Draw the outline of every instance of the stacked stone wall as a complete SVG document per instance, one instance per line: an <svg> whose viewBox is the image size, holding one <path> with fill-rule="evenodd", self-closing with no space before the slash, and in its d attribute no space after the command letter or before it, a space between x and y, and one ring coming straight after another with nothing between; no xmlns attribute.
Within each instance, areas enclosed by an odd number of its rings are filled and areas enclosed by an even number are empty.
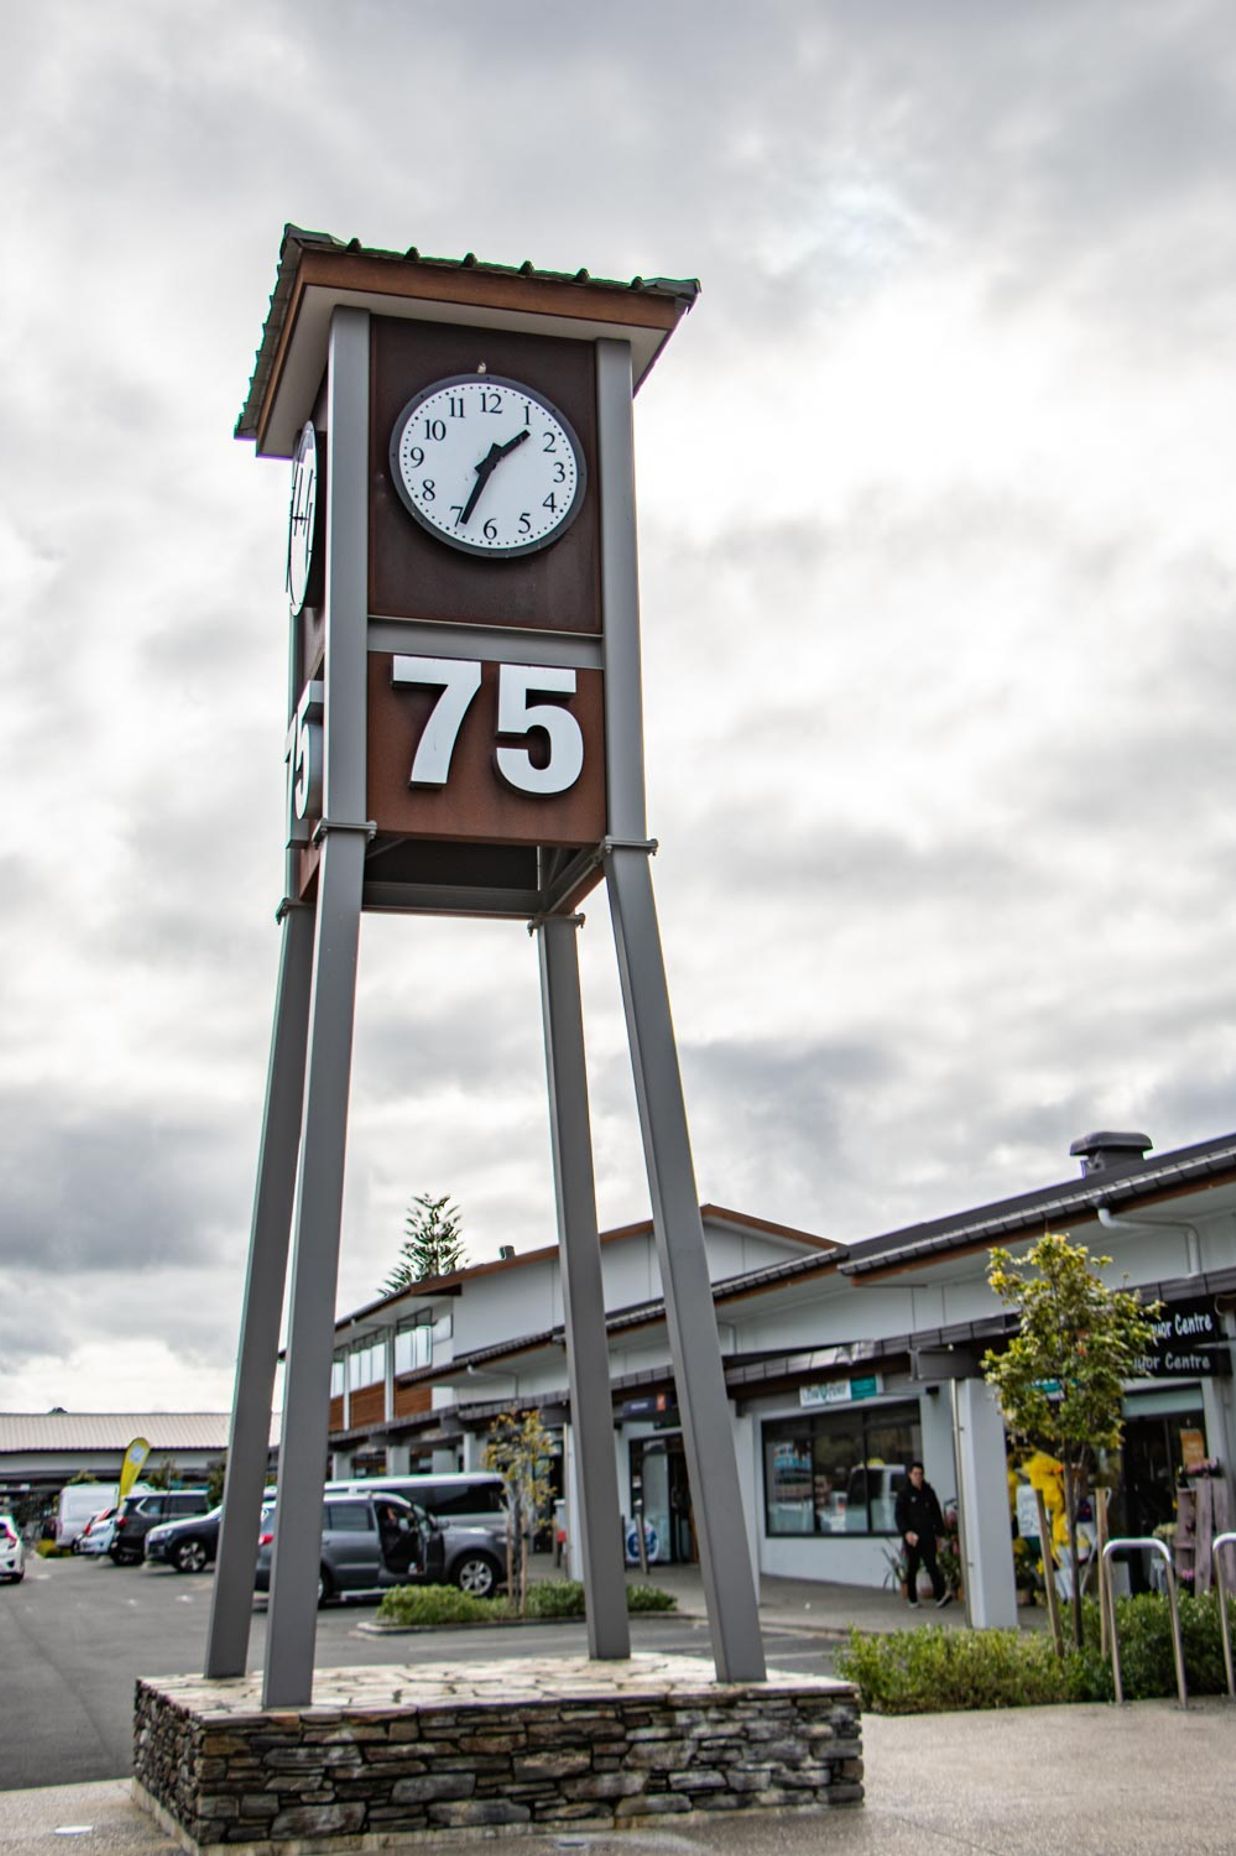
<svg viewBox="0 0 1236 1856"><path fill-rule="evenodd" d="M396 1835L634 1826L693 1813L779 1809L797 1812L860 1803L862 1796L860 1719L856 1695L844 1684L774 1678L764 1685L720 1685L701 1678L707 1667L680 1659L646 1658L659 1668L639 1675L632 1665L579 1665L588 1675L575 1695L562 1663L521 1667L509 1700L489 1691L469 1700L465 1671L451 1671L451 1696L435 1693L434 1671L407 1672L380 1697L375 1682L392 1671L329 1672L334 1689L357 1688L302 1710L262 1711L247 1684L138 1683L134 1772L138 1786L197 1847L243 1844L374 1844ZM622 1671L612 1683L597 1679L597 1667Z"/></svg>

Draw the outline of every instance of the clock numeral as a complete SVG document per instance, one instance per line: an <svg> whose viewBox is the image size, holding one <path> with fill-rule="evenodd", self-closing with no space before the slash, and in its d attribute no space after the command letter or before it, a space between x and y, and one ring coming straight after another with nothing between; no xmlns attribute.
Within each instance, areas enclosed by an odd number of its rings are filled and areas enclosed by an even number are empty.
<svg viewBox="0 0 1236 1856"><path fill-rule="evenodd" d="M531 533L531 517L529 511L522 511L519 517L520 533L525 536Z"/></svg>
<svg viewBox="0 0 1236 1856"><path fill-rule="evenodd" d="M483 525L483 534L486 540L493 541L497 539L498 532L496 522L492 519L487 519Z"/></svg>
<svg viewBox="0 0 1236 1856"><path fill-rule="evenodd" d="M564 462L560 459L554 461L555 482L560 484L564 482L566 478L566 471Z"/></svg>
<svg viewBox="0 0 1236 1856"><path fill-rule="evenodd" d="M576 671L569 667L502 664L498 670L497 736L505 738L495 747L495 761L502 780L517 791L535 796L552 796L569 790L581 776L584 759L583 732L575 715L557 699L576 694ZM396 655L391 676L396 685L437 688L441 691L415 749L409 781L412 786L441 787L447 783L454 751L466 714L482 683L482 665L475 661ZM548 756L543 765L534 764L529 746L515 744L532 736L537 730L548 744ZM532 701L532 697L550 697L550 701Z"/></svg>
<svg viewBox="0 0 1236 1856"><path fill-rule="evenodd" d="M552 491L543 499L542 506L547 509L552 513L555 513L557 509L556 497Z"/></svg>
<svg viewBox="0 0 1236 1856"><path fill-rule="evenodd" d="M462 396L450 395L449 400L449 413L452 418L462 418L466 416L465 403Z"/></svg>
<svg viewBox="0 0 1236 1856"><path fill-rule="evenodd" d="M414 467L418 467L423 464L425 455L423 448L419 446L414 446L410 448L409 457L410 462Z"/></svg>
<svg viewBox="0 0 1236 1856"><path fill-rule="evenodd" d="M532 403L525 399L524 406L524 427L530 427L531 419Z"/></svg>
<svg viewBox="0 0 1236 1856"><path fill-rule="evenodd" d="M556 434L552 432L548 432L543 435L544 439L543 452L547 454L556 452L557 447L556 440Z"/></svg>
<svg viewBox="0 0 1236 1856"><path fill-rule="evenodd" d="M455 525L459 526L463 511L463 505L452 505L450 508L451 513L455 518Z"/></svg>
<svg viewBox="0 0 1236 1856"><path fill-rule="evenodd" d="M488 389L482 388L480 392L481 404L481 412L489 414L500 414L502 401L501 394L495 389Z"/></svg>
<svg viewBox="0 0 1236 1856"><path fill-rule="evenodd" d="M431 479L423 479L421 485L421 493L424 500L428 502L434 501L436 493L435 484L435 480Z"/></svg>
<svg viewBox="0 0 1236 1856"><path fill-rule="evenodd" d="M446 426L444 420L425 418L424 423L424 434L427 440L440 441L446 437Z"/></svg>

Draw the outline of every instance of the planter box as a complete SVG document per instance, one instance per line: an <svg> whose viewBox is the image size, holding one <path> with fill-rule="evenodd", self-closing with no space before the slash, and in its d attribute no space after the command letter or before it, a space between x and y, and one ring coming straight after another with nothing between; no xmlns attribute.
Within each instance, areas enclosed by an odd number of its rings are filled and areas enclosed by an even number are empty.
<svg viewBox="0 0 1236 1856"><path fill-rule="evenodd" d="M318 1672L312 1707L263 1711L257 1679L213 1683L187 1678L137 1684L134 1795L192 1851L323 1851L491 1833L627 1828L703 1813L770 1810L810 1813L862 1802L860 1706L849 1684L773 1673L764 1684L717 1684L710 1665L694 1658L644 1655L602 1664L575 1658L520 1659L478 1666L436 1665Z"/></svg>

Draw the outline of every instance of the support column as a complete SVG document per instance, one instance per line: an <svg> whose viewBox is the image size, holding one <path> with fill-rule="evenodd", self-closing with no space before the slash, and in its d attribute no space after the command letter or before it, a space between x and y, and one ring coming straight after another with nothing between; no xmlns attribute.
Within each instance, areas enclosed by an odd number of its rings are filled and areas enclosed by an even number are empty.
<svg viewBox="0 0 1236 1856"><path fill-rule="evenodd" d="M766 1672L752 1565L745 1532L729 1402L725 1386L680 1074L646 847L612 845L605 865L652 1206L653 1219L716 1671L719 1681L763 1680Z"/></svg>
<svg viewBox="0 0 1236 1856"><path fill-rule="evenodd" d="M293 904L287 908L282 921L280 960L237 1363L223 1507L203 1674L212 1679L244 1676L246 1671L262 1493L266 1483L273 1394L297 1169L314 939L313 911Z"/></svg>
<svg viewBox="0 0 1236 1856"><path fill-rule="evenodd" d="M585 1591L590 1656L595 1659L621 1659L631 1655L617 1487L612 1446L612 1408L599 1235L597 1221L577 943L580 917L551 917L537 923L571 1412L578 1506L571 1519Z"/></svg>
<svg viewBox="0 0 1236 1856"><path fill-rule="evenodd" d="M360 917L368 829L365 820L369 325L367 313L346 307L332 312L327 391L328 485L326 560L324 815L316 833L323 847L318 873L316 937L298 1180L283 1420L262 1706L306 1706L312 1699L323 1491L329 1432L329 1402Z"/></svg>
<svg viewBox="0 0 1236 1856"><path fill-rule="evenodd" d="M955 1406L957 1427L956 1450L962 1535L966 1553L965 1578L969 1619L974 1628L1015 1628L1017 1617L1011 1538L1004 1428L993 1390L981 1378L956 1381Z"/></svg>

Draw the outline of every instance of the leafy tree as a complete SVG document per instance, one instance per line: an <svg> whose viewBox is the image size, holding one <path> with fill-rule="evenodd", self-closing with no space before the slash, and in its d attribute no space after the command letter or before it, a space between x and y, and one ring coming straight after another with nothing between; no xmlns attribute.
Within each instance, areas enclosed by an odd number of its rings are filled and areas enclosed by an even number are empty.
<svg viewBox="0 0 1236 1856"><path fill-rule="evenodd" d="M227 1456L225 1451L223 1456L208 1464L205 1473L205 1484L211 1508L220 1505L223 1499L226 1478Z"/></svg>
<svg viewBox="0 0 1236 1856"><path fill-rule="evenodd" d="M1019 1331L1002 1351L987 1351L982 1363L984 1375L997 1392L1006 1425L1014 1436L1052 1455L1062 1464L1069 1543L1074 1572L1072 1609L1074 1644L1082 1645L1082 1614L1077 1545L1077 1515L1081 1493L1099 1450L1118 1448L1122 1434L1123 1386L1139 1357L1151 1350L1156 1304L1145 1310L1134 1292L1109 1287L1096 1272L1112 1263L1109 1257L1091 1258L1088 1249L1059 1234L1045 1233L1021 1261L1002 1248L992 1250L988 1273L989 1286L1018 1315Z"/></svg>
<svg viewBox="0 0 1236 1856"><path fill-rule="evenodd" d="M520 1616L524 1615L527 1603L528 1563L532 1537L536 1527L547 1513L550 1495L548 1471L552 1442L536 1410L522 1416L503 1412L492 1423L484 1453L484 1466L502 1476L507 1498L507 1586L510 1596L517 1597Z"/></svg>
<svg viewBox="0 0 1236 1856"><path fill-rule="evenodd" d="M177 1474L173 1460L169 1457L161 1464L143 1470L142 1480L152 1489L169 1490L173 1487Z"/></svg>
<svg viewBox="0 0 1236 1856"><path fill-rule="evenodd" d="M398 1261L381 1292L385 1295L394 1294L419 1281L452 1273L465 1264L460 1214L447 1195L434 1200L423 1193L411 1199L405 1218L405 1234Z"/></svg>

